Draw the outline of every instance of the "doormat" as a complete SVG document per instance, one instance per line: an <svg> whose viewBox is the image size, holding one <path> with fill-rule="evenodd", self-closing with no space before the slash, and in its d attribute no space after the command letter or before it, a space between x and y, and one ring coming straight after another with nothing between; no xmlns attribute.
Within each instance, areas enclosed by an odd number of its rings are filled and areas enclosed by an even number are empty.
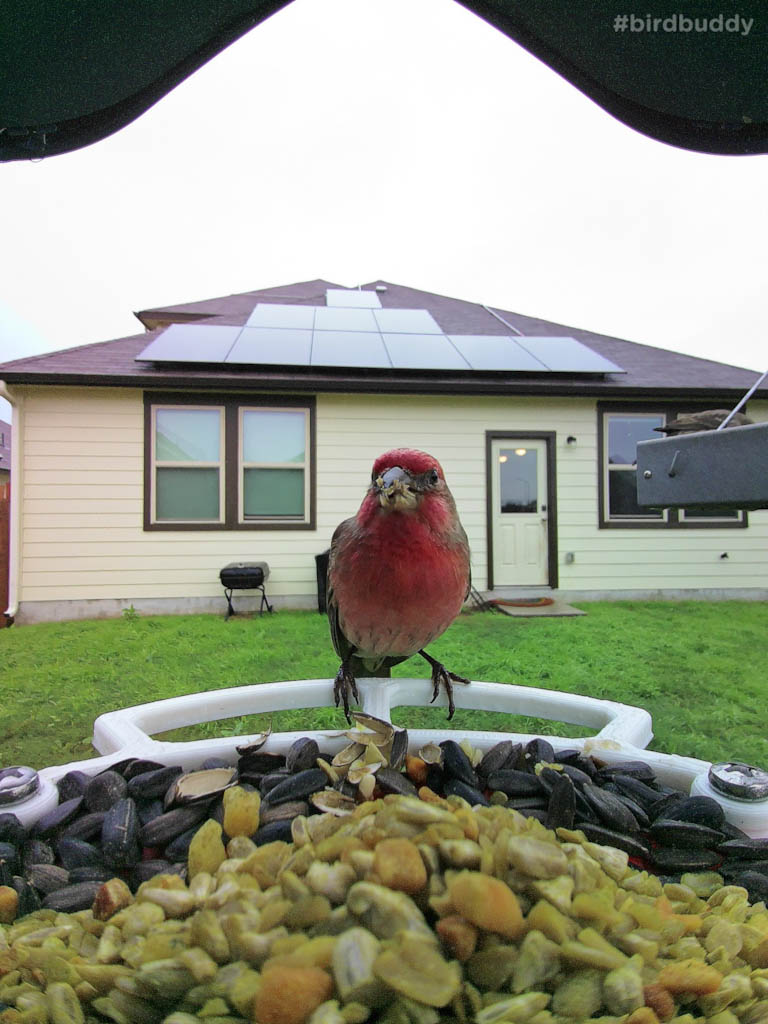
<svg viewBox="0 0 768 1024"><path fill-rule="evenodd" d="M514 617L564 617L585 615L585 612L557 599L544 598L542 599L528 599L523 602L511 601L493 601L489 602L493 607L504 614Z"/></svg>

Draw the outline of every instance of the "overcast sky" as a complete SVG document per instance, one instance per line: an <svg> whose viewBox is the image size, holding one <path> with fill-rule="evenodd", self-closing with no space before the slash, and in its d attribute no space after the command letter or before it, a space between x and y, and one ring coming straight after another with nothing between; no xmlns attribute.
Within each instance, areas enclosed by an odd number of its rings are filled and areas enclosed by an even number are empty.
<svg viewBox="0 0 768 1024"><path fill-rule="evenodd" d="M686 152L649 140L618 122L501 33L450 0L297 0L218 56L130 126L94 146L40 162L0 164L0 193L3 202L0 289L0 360L141 332L133 311L320 277L349 286L379 278L762 371L768 367L766 312L768 245L768 157L713 156Z"/></svg>

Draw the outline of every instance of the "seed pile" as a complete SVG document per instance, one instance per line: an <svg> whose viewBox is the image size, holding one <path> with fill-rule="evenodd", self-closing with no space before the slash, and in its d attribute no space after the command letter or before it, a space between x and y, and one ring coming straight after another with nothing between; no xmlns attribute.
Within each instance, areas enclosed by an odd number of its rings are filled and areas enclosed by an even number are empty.
<svg viewBox="0 0 768 1024"><path fill-rule="evenodd" d="M119 878L100 885L93 908L70 913L43 908L0 930L0 1023L8 1024L186 1024L379 1024L412 1024L521 1022L557 1024L596 1019L606 1024L695 1024L759 1024L768 1020L768 912L762 903L750 904L746 890L710 873L685 874L681 883L662 883L657 876L631 869L627 852L590 842L582 832L561 828L554 832L535 819L501 805L471 808L460 796L441 798L425 790L421 798L391 795L332 812L294 818L290 843L279 840L260 845L237 833L224 846L222 825L209 818L190 843L188 877L162 873L142 883L134 896ZM235 786L224 793L226 828L248 827L248 790Z"/></svg>
<svg viewBox="0 0 768 1024"><path fill-rule="evenodd" d="M576 828L592 841L625 850L633 866L652 870L666 880L679 881L682 872L716 869L725 881L745 887L752 902L768 899L768 840L753 840L728 824L717 801L704 797L690 797L659 783L643 761L603 766L576 750L555 751L543 737L524 745L504 740L484 753L449 739L409 755L407 731L356 711L354 727L343 734L348 744L336 754L321 751L315 738L299 738L284 756L264 750L268 733L241 750L237 767L213 759L193 773L134 757L93 776L74 770L59 780L60 804L27 832L13 814L0 814L0 921L10 922L39 908L66 911L88 909L102 883L117 876L133 891L155 874L185 873L190 842L203 821L223 823L225 836L248 835L257 844L292 840L292 822L299 816L350 813L361 801L389 794L416 796L419 792L460 797L472 806L506 806L551 828ZM224 807L237 781L237 802Z"/></svg>

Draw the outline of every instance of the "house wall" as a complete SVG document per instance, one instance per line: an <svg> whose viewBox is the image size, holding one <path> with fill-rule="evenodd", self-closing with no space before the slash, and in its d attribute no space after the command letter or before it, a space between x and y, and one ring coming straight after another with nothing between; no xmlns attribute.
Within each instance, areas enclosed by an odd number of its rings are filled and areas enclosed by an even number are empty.
<svg viewBox="0 0 768 1024"><path fill-rule="evenodd" d="M111 615L131 605L143 611L225 610L218 572L229 561L266 560L272 569L266 592L279 605L316 607L315 555L327 548L335 525L356 511L368 481L373 457L394 446L422 447L441 460L471 543L474 584L482 591L487 583L485 431L556 431L559 587L564 597L701 594L768 596L768 512L751 512L748 530L597 530L597 419L593 400L559 398L318 395L317 406L317 529L313 531L219 531L144 532L142 526L143 468L143 404L139 390L98 388L25 388L24 393L19 621ZM235 593L236 607L253 607L259 600L246 593ZM753 417L768 420L768 403L753 403ZM564 444L569 433L578 437L575 447ZM574 564L564 564L565 552L574 552Z"/></svg>

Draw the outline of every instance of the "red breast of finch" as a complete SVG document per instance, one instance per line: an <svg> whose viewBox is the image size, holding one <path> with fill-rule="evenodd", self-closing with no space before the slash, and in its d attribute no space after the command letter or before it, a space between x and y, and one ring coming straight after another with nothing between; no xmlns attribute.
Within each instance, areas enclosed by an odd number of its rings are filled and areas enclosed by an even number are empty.
<svg viewBox="0 0 768 1024"><path fill-rule="evenodd" d="M356 676L373 675L418 653L430 663L434 701L443 685L448 696L449 720L454 712L452 682L470 682L448 671L423 649L442 634L458 615L470 589L470 557L468 541L439 462L422 451L400 448L378 456L373 466L371 482L357 515L340 523L332 538L328 569L327 604L332 642L341 662L333 689L337 707L341 699L348 719L350 694L357 701Z"/></svg>

